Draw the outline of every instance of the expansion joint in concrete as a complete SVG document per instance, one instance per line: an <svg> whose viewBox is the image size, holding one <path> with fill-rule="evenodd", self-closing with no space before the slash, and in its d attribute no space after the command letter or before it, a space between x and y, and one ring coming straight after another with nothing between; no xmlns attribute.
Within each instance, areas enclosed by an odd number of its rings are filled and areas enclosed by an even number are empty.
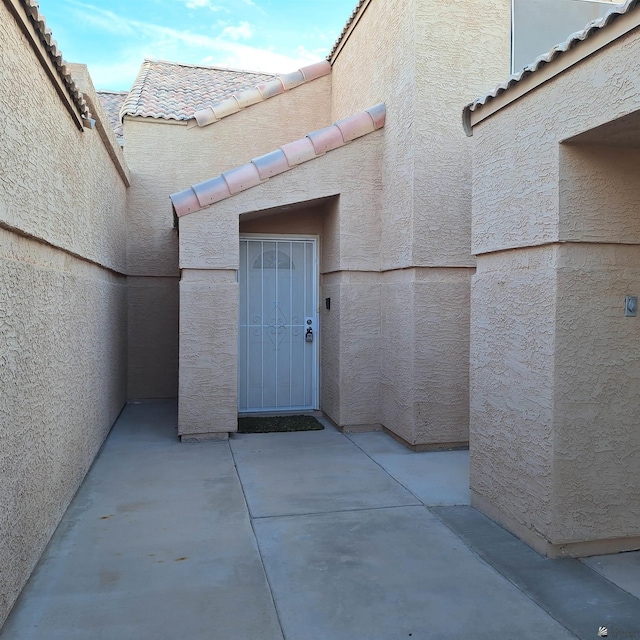
<svg viewBox="0 0 640 640"><path fill-rule="evenodd" d="M292 518L312 516L320 516L344 513L351 513L381 511L392 509L405 508L423 508L426 506L417 498L419 504L392 505L373 507L352 508L344 509L328 510L304 512L286 513L280 513L272 515L258 516L252 516L252 521L286 518Z"/></svg>
<svg viewBox="0 0 640 640"><path fill-rule="evenodd" d="M277 604L272 583L269 575L266 569L263 552L260 545L258 537L255 530L254 523L255 518L252 516L250 507L247 499L245 487L239 473L237 464L233 449L227 442L238 482L240 486L246 510L257 550L260 563L269 591L269 596L273 605L282 637L286 639L282 622L281 612Z"/></svg>

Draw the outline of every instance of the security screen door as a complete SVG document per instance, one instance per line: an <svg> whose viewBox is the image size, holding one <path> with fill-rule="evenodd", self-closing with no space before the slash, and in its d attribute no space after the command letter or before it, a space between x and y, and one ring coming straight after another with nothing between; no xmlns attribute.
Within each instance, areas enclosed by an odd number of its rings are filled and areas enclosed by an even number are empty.
<svg viewBox="0 0 640 640"><path fill-rule="evenodd" d="M239 412L290 410L309 410L317 408L317 260L315 239L246 237L240 239L239 303Z"/></svg>

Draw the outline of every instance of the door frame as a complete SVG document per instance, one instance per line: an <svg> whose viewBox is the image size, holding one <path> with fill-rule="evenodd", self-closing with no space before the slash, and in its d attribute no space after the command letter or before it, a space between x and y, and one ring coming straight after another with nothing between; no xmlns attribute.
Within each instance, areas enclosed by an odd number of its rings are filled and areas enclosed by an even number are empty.
<svg viewBox="0 0 640 640"><path fill-rule="evenodd" d="M313 297L315 310L314 317L314 324L315 332L313 346L314 365L312 371L312 389L313 407L309 411L319 410L320 406L320 341L321 333L319 329L320 307L320 276L319 261L320 239L318 235L302 234L294 234L246 233L240 233L238 242L245 240L278 241L311 241L313 245L313 267L314 271L313 278L314 293ZM238 341L238 373L237 377L238 389L238 404L239 400L240 376L240 345ZM257 410L242 411L238 408L238 414L274 413L274 410L255 411ZM283 410L282 413L297 412L302 410ZM239 264L236 279L239 283ZM239 326L240 318L237 320ZM238 296L241 294L238 289Z"/></svg>

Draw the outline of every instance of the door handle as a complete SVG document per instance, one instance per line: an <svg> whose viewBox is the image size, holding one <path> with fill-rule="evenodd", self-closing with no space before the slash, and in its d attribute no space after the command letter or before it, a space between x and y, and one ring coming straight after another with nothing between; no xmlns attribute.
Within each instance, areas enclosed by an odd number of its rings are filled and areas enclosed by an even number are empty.
<svg viewBox="0 0 640 640"><path fill-rule="evenodd" d="M313 342L313 331L311 327L308 327L305 334L305 342L309 343Z"/></svg>

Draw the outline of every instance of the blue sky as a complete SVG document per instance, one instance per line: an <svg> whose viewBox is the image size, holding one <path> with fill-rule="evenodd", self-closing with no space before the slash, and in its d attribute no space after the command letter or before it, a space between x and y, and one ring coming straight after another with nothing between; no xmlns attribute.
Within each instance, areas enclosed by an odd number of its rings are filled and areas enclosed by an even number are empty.
<svg viewBox="0 0 640 640"><path fill-rule="evenodd" d="M87 63L95 86L100 89L124 90L130 88L144 57L198 64L216 65L258 71L289 72L327 56L358 0L39 0L40 7L66 61Z"/></svg>

